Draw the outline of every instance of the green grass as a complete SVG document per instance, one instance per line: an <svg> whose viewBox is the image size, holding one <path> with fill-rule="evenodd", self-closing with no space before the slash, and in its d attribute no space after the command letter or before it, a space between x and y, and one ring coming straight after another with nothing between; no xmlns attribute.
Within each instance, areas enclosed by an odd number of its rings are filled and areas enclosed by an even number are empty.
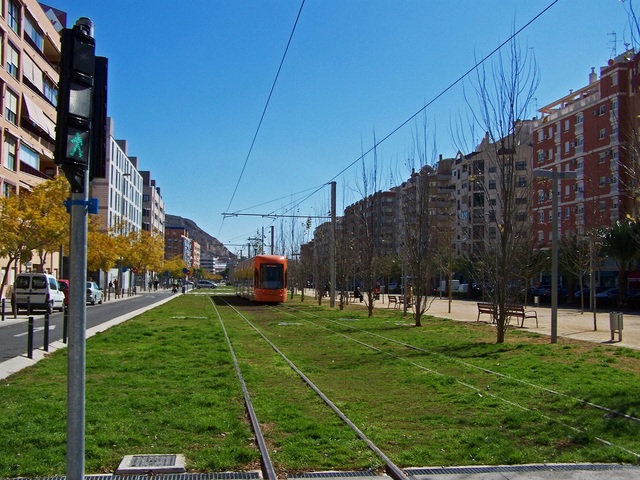
<svg viewBox="0 0 640 480"><path fill-rule="evenodd" d="M310 298L303 305L298 298L282 306L242 306L241 311L299 367L359 428L400 466L539 463L544 462L613 462L638 463L640 424L616 413L640 417L640 351L562 340L555 344L528 332L510 330L505 344L495 345L492 326L457 322L428 317L418 329L398 311L380 310L371 319L360 305L351 305L344 311L316 306ZM209 296L201 294L176 297L173 301L87 340L86 433L86 473L112 472L126 454L184 453L190 472L258 469L259 458L246 417L241 392L224 335ZM380 468L380 461L321 401L257 333L224 303L225 297L213 296L233 344L277 471L288 472L334 469ZM66 428L66 350L0 382L0 477L60 475L65 472ZM602 405L611 411L597 410L582 401ZM409 343L418 349L410 349L393 341ZM608 447L598 437L612 443Z"/></svg>

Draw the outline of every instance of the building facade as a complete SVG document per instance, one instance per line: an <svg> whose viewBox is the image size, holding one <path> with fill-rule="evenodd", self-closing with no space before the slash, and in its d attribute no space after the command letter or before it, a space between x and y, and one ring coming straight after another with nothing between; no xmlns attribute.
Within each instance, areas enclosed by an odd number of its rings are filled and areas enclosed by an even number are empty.
<svg viewBox="0 0 640 480"><path fill-rule="evenodd" d="M142 215L142 229L151 233L159 235L164 239L165 221L165 208L164 201L161 195L160 187L156 185L156 181L152 179L150 171L141 171L143 182Z"/></svg>
<svg viewBox="0 0 640 480"><path fill-rule="evenodd" d="M2 91L2 108L0 118L2 137L0 144L0 188L3 196L19 195L22 190L29 190L36 185L57 175L58 169L54 162L54 152L58 75L57 67L61 58L60 38L57 28L63 27L67 17L63 13L48 8L46 13L36 0L0 0L0 55L4 68L0 68L0 87ZM46 265L37 265L31 262L12 266L7 279L8 284L12 284L16 271L43 270L58 276L60 259L58 252L50 254ZM7 267L7 260L0 260L0 266L3 275Z"/></svg>
<svg viewBox="0 0 640 480"><path fill-rule="evenodd" d="M556 219L561 233L573 232L578 235L585 235L597 228L610 226L627 215L637 216L638 163L638 88L640 81L638 70L639 56L628 52L608 62L607 66L601 68L599 76L592 68L588 84L549 104L539 110L541 117L534 122L533 145L534 152L533 163L535 168L575 172L576 180L561 180L558 196L559 208ZM537 181L534 197L534 224L539 244L544 247L550 245L553 219L551 208L552 193L550 187L542 181Z"/></svg>

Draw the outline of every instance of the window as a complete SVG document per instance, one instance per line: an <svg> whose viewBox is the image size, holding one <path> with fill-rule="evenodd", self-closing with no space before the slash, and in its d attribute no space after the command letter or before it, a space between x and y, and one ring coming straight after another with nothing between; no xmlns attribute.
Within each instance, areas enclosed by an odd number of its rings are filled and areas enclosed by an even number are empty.
<svg viewBox="0 0 640 480"><path fill-rule="evenodd" d="M602 128L599 133L599 139L601 140L606 138L606 129Z"/></svg>
<svg viewBox="0 0 640 480"><path fill-rule="evenodd" d="M606 162L606 154L605 152L601 152L599 155L599 163L602 164Z"/></svg>
<svg viewBox="0 0 640 480"><path fill-rule="evenodd" d="M26 14L25 19L24 34L30 39L32 43L38 50L42 52L44 47L44 43L43 36L40 32L34 21Z"/></svg>
<svg viewBox="0 0 640 480"><path fill-rule="evenodd" d="M16 140L12 137L8 135L5 135L4 148L4 166L9 169L15 171L16 169Z"/></svg>
<svg viewBox="0 0 640 480"><path fill-rule="evenodd" d="M551 147L548 151L548 159L551 160L553 159L553 150Z"/></svg>
<svg viewBox="0 0 640 480"><path fill-rule="evenodd" d="M571 188L571 186L569 185L565 185L565 187L564 196L566 197L570 196Z"/></svg>
<svg viewBox="0 0 640 480"><path fill-rule="evenodd" d="M599 186L605 186L607 183L607 177L603 176L601 176L599 180Z"/></svg>
<svg viewBox="0 0 640 480"><path fill-rule="evenodd" d="M518 179L518 187L526 187L527 185L527 178L523 176L519 176Z"/></svg>
<svg viewBox="0 0 640 480"><path fill-rule="evenodd" d="M600 201L599 206L600 211L602 212L606 210L606 202L604 201Z"/></svg>
<svg viewBox="0 0 640 480"><path fill-rule="evenodd" d="M582 136L578 136L575 141L575 145L579 147L584 145L584 140Z"/></svg>
<svg viewBox="0 0 640 480"><path fill-rule="evenodd" d="M488 188L491 190L495 190L496 188L496 180L494 179L490 179L489 182Z"/></svg>
<svg viewBox="0 0 640 480"><path fill-rule="evenodd" d="M7 45L6 66L7 72L15 78L18 78L19 64L19 53L16 47L9 43Z"/></svg>
<svg viewBox="0 0 640 480"><path fill-rule="evenodd" d="M539 151L538 154L537 158L538 162L539 163L543 162L545 158L545 154L544 151Z"/></svg>
<svg viewBox="0 0 640 480"><path fill-rule="evenodd" d="M549 211L548 214L548 222L553 222L553 215L552 211Z"/></svg>
<svg viewBox="0 0 640 480"><path fill-rule="evenodd" d="M570 127L570 123L568 119L567 118L564 122L564 131L567 132L569 131Z"/></svg>
<svg viewBox="0 0 640 480"><path fill-rule="evenodd" d="M606 112L606 107L605 105L601 105L599 109L599 114L600 116L605 114Z"/></svg>
<svg viewBox="0 0 640 480"><path fill-rule="evenodd" d="M27 146L23 143L21 143L20 148L20 161L38 170L40 166L40 158L37 152Z"/></svg>
<svg viewBox="0 0 640 480"><path fill-rule="evenodd" d="M544 232L542 231L538 231L538 241L539 243L543 243L544 241Z"/></svg>
<svg viewBox="0 0 640 480"><path fill-rule="evenodd" d="M570 150L570 143L571 142L567 141L565 143L565 150L564 148L565 153L568 153Z"/></svg>
<svg viewBox="0 0 640 480"><path fill-rule="evenodd" d="M538 214L538 223L544 223L544 217L545 219L544 213L543 211L539 211Z"/></svg>
<svg viewBox="0 0 640 480"><path fill-rule="evenodd" d="M515 167L516 170L519 171L526 170L527 168L527 164L526 160L524 161L517 161Z"/></svg>
<svg viewBox="0 0 640 480"><path fill-rule="evenodd" d="M569 207L565 207L565 211L564 215L565 219L569 219L570 217L571 208Z"/></svg>
<svg viewBox="0 0 640 480"><path fill-rule="evenodd" d="M618 80L617 73L615 73L611 75L611 84L612 86L616 86L618 84Z"/></svg>
<svg viewBox="0 0 640 480"><path fill-rule="evenodd" d="M579 158L577 161L577 169L583 169L584 167L584 160L583 158Z"/></svg>
<svg viewBox="0 0 640 480"><path fill-rule="evenodd" d="M537 131L538 135L538 142L542 141L544 138L544 133L542 129L541 129Z"/></svg>
<svg viewBox="0 0 640 480"><path fill-rule="evenodd" d="M11 184L4 180L3 184L2 195L6 197L10 197L16 194L17 190L15 186Z"/></svg>
<svg viewBox="0 0 640 480"><path fill-rule="evenodd" d="M619 104L618 100L614 100L612 103L612 108L613 110L617 110L619 105Z"/></svg>
<svg viewBox="0 0 640 480"><path fill-rule="evenodd" d="M8 15L7 22L12 30L19 35L20 15L20 10L18 4L13 0L8 0Z"/></svg>
<svg viewBox="0 0 640 480"><path fill-rule="evenodd" d="M583 113L578 113L576 116L576 124L581 124L583 123L583 119L584 117Z"/></svg>
<svg viewBox="0 0 640 480"><path fill-rule="evenodd" d="M57 106L58 89L55 83L45 76L43 84L44 90L44 94L46 98L53 106Z"/></svg>
<svg viewBox="0 0 640 480"><path fill-rule="evenodd" d="M18 98L16 94L11 91L7 89L6 93L5 102L5 116L7 120L17 126L17 110Z"/></svg>

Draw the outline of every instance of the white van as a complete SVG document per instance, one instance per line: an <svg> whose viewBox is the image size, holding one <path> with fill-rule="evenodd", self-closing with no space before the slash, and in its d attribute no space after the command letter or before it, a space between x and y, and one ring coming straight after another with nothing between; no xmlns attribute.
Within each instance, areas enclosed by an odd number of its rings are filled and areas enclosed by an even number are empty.
<svg viewBox="0 0 640 480"><path fill-rule="evenodd" d="M17 276L14 285L14 292L16 311L30 307L32 310L43 309L51 313L54 310L64 311L64 293L60 289L57 281L53 275L42 273L22 273Z"/></svg>

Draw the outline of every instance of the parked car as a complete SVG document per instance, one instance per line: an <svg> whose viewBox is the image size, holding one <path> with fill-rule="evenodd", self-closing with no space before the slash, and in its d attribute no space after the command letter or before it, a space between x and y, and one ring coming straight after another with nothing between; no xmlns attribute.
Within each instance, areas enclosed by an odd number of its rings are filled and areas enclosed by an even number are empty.
<svg viewBox="0 0 640 480"><path fill-rule="evenodd" d="M14 284L15 304L16 310L30 308L34 310L39 309L43 309L50 313L54 310L64 311L64 293L60 290L59 285L55 277L49 274L41 273L22 273L17 276Z"/></svg>
<svg viewBox="0 0 640 480"><path fill-rule="evenodd" d="M66 279L57 279L59 287L59 288L63 293L65 298L64 299L64 305L68 307L69 291L69 281Z"/></svg>
<svg viewBox="0 0 640 480"><path fill-rule="evenodd" d="M198 280L197 283L197 288L209 288L214 289L218 287L218 286L215 282L208 280Z"/></svg>
<svg viewBox="0 0 640 480"><path fill-rule="evenodd" d="M96 283L91 281L86 281L86 303L93 305L97 304L95 303L102 304L103 302L103 292Z"/></svg>

